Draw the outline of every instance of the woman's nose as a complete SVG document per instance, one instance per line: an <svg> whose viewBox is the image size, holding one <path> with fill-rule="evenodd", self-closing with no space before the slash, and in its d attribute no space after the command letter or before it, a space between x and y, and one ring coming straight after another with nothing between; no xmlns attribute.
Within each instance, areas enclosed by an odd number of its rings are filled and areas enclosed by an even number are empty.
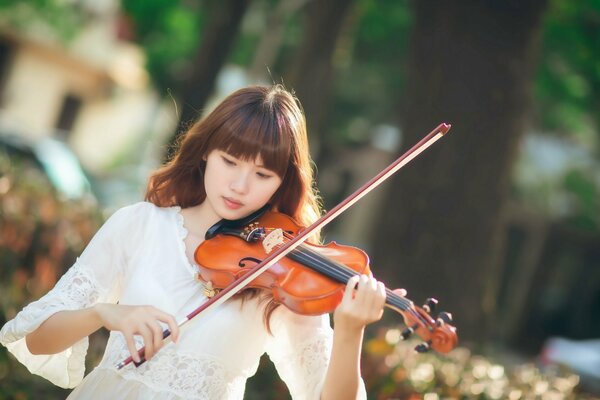
<svg viewBox="0 0 600 400"><path fill-rule="evenodd" d="M249 174L245 172L241 171L233 179L230 184L230 189L235 192L239 194L246 194L249 189Z"/></svg>

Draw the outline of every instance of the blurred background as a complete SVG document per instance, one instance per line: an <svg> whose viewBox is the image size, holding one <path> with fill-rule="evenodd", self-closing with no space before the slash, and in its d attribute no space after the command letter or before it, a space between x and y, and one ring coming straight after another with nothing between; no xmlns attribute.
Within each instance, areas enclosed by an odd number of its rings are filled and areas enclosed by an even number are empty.
<svg viewBox="0 0 600 400"><path fill-rule="evenodd" d="M400 342L402 318L390 311L367 331L362 368L370 399L600 399L600 0L535 0L417 0L1 0L0 9L0 325L12 318L23 306L47 292L71 264L107 216L120 207L143 199L147 178L169 155L169 148L190 123L232 91L248 84L282 83L297 94L305 109L320 191L327 210L360 186L441 122L452 123L451 133L325 229L326 239L357 246L369 252L374 273L390 287L406 287L410 299L421 305L429 296L439 299L439 311L452 312L461 346L445 356L414 353L418 341ZM64 398L68 393L29 373L0 348L0 399ZM290 398L266 357L261 370L248 382L247 399L285 399ZM106 331L93 335L87 365L92 368L101 358Z"/></svg>

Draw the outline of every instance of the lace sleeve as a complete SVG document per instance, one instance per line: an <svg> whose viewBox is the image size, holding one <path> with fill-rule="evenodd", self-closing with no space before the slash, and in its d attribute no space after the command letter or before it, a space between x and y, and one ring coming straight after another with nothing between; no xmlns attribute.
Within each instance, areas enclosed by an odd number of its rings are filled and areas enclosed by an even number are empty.
<svg viewBox="0 0 600 400"><path fill-rule="evenodd" d="M103 226L97 233L73 266L62 276L53 289L40 299L30 304L17 314L14 319L6 323L0 332L0 341L30 372L41 376L62 387L69 388L76 386L82 379L85 371L85 358L89 339L85 338L60 353L49 355L34 355L30 353L25 342L25 336L35 330L49 317L59 311L80 309L88 307L99 302L116 302L119 283L126 260L125 237L131 239L133 226L131 217L135 212L136 205L118 210Z"/></svg>
<svg viewBox="0 0 600 400"><path fill-rule="evenodd" d="M273 335L270 339L267 348L267 353L275 365L279 375L286 384L294 400L319 400L326 375L332 348L333 332L330 326L328 314L315 317L298 315L283 307L279 307L272 316L271 323ZM361 399L366 399L364 385L361 379Z"/></svg>

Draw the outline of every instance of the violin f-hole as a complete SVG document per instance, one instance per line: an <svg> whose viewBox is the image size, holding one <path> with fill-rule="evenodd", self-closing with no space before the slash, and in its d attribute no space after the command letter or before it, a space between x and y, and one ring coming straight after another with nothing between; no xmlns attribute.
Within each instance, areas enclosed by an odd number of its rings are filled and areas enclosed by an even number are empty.
<svg viewBox="0 0 600 400"><path fill-rule="evenodd" d="M241 259L240 259L238 263L238 266L241 268L247 267L246 266L245 262L249 261L254 263L257 264L261 263L262 260L254 257L245 257Z"/></svg>

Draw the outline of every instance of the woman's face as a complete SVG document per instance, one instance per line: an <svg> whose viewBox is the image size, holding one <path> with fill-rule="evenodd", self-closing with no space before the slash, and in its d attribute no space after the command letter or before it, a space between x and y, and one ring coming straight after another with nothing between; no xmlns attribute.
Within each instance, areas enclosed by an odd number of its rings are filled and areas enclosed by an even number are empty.
<svg viewBox="0 0 600 400"><path fill-rule="evenodd" d="M247 161L236 158L221 150L213 150L207 157L204 181L208 204L219 218L233 220L242 218L264 206L272 197L282 183L282 179L274 172L265 168L260 157L253 161Z"/></svg>

